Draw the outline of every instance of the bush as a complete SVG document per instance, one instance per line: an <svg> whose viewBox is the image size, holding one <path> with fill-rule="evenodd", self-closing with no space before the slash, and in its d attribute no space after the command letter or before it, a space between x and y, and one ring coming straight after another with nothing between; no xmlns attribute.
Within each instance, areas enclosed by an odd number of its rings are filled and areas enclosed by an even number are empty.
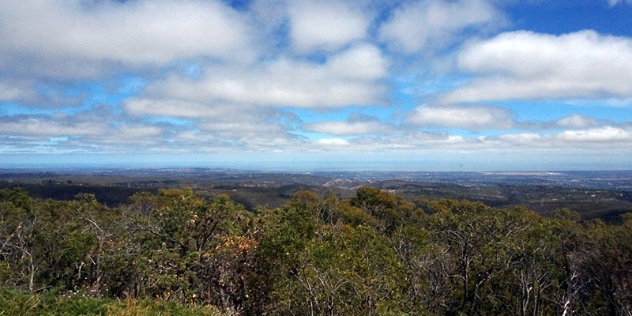
<svg viewBox="0 0 632 316"><path fill-rule="evenodd" d="M80 294L68 295L62 295L52 292L41 294L35 294L5 289L0 292L0 315L48 316L52 315L67 316L83 315L87 316L98 315L111 315L130 316L153 315L192 316L200 315L217 316L222 315L216 308L209 306L183 306L175 302L169 302L145 299L141 300L132 299L122 300L94 298Z"/></svg>

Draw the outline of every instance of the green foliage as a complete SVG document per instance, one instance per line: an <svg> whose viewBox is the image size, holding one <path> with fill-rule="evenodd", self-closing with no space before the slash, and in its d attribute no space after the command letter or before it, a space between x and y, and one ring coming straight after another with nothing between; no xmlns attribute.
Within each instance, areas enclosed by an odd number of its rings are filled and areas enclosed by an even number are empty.
<svg viewBox="0 0 632 316"><path fill-rule="evenodd" d="M322 196L310 191L300 191L283 207L272 210L260 207L251 213L225 195L202 198L189 188L161 190L157 194L137 193L130 198L129 204L111 208L104 206L92 194L80 194L70 201L32 199L21 189L0 190L0 315L216 315L220 312L233 315L285 315L289 314L338 315L463 315L508 314L515 315L588 314L630 315L632 281L632 216L623 216L621 225L607 225L598 221L580 221L576 213L564 208L548 219L522 207L499 209L475 202L451 200L429 201L420 199L412 203L403 198L375 188L361 187L351 199L340 199L331 190Z"/></svg>
<svg viewBox="0 0 632 316"><path fill-rule="evenodd" d="M141 300L132 299L122 300L94 298L83 294L59 295L58 293L34 294L4 289L0 293L0 315L48 316L49 315L64 316L87 315L85 316L108 315L134 316L149 315L199 316L217 316L222 315L216 308L196 305L192 306L184 306L171 302L145 299Z"/></svg>
<svg viewBox="0 0 632 316"><path fill-rule="evenodd" d="M28 193L20 188L16 188L14 189L6 189L0 190L0 201L5 201L10 203L14 205L15 207L27 210L29 209L32 202L31 198L28 195Z"/></svg>

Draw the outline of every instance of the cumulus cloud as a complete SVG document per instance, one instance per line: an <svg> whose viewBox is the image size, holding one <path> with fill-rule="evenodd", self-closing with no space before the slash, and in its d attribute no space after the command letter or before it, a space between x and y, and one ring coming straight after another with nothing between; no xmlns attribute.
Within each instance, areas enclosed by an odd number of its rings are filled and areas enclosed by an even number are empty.
<svg viewBox="0 0 632 316"><path fill-rule="evenodd" d="M15 136L42 136L47 137L70 136L98 135L103 134L108 130L106 124L95 124L95 122L74 122L64 118L53 118L42 116L21 116L19 117L14 117L10 120L5 119L0 126L0 134Z"/></svg>
<svg viewBox="0 0 632 316"><path fill-rule="evenodd" d="M290 28L290 36L292 44L298 52L305 53L322 50L325 51L334 51L350 43L361 40L365 37L371 21L363 12L361 7L352 5L341 1L292 1L289 8Z"/></svg>
<svg viewBox="0 0 632 316"><path fill-rule="evenodd" d="M290 135L283 126L274 120L274 115L266 111L258 111L254 109L251 111L246 111L229 114L224 116L200 121L196 126L199 132L211 134L225 141L235 141L246 142L252 144L258 143L265 144L270 142L275 139L292 139L296 137Z"/></svg>
<svg viewBox="0 0 632 316"><path fill-rule="evenodd" d="M27 100L32 99L36 97L34 90L33 84L29 82L20 82L4 81L0 81L0 101L8 101Z"/></svg>
<svg viewBox="0 0 632 316"><path fill-rule="evenodd" d="M358 135L379 134L383 134L391 130L391 128L378 122L354 122L332 121L325 122L319 122L305 125L304 129L308 131L333 135Z"/></svg>
<svg viewBox="0 0 632 316"><path fill-rule="evenodd" d="M632 94L632 86L628 84L632 79L632 40L628 38L600 35L592 31L583 31L559 36L522 31L501 34L491 39L470 44L459 54L458 63L460 69L478 75L475 79L445 96L442 101L447 103L526 99L531 100L557 98L630 98Z"/></svg>
<svg viewBox="0 0 632 316"><path fill-rule="evenodd" d="M506 134L496 137L496 139L500 140L507 143L514 144L532 144L543 139L542 135L534 133L519 133L517 134Z"/></svg>
<svg viewBox="0 0 632 316"><path fill-rule="evenodd" d="M152 137L161 135L162 131L159 127L153 126L138 126L124 125L119 127L116 131L121 135L122 135L126 138L137 138Z"/></svg>
<svg viewBox="0 0 632 316"><path fill-rule="evenodd" d="M71 107L79 105L88 97L86 93L65 93L66 88L60 85L47 85L39 83L34 80L26 80L22 79L4 80L0 79L0 102L12 102L19 103L24 106L32 108L48 108Z"/></svg>
<svg viewBox="0 0 632 316"><path fill-rule="evenodd" d="M603 127L583 130L575 130L565 131L555 136L559 139L566 142L584 142L593 143L632 142L632 134L631 132L618 127L607 126Z"/></svg>
<svg viewBox="0 0 632 316"><path fill-rule="evenodd" d="M327 64L327 68L332 75L350 79L367 80L374 80L382 78L387 75L388 65L388 61L377 47L369 44L360 44L331 57Z"/></svg>
<svg viewBox="0 0 632 316"><path fill-rule="evenodd" d="M97 72L108 68L99 64L103 62L133 66L150 65L163 65L177 59L192 58L207 56L223 59L239 57L243 59L251 58L253 48L250 35L253 31L239 13L219 1L207 1L143 0L127 2L105 1L58 0L52 1L45 0L19 1L9 0L0 2L0 22L3 26L0 30L1 45L0 53L6 62L0 62L0 67L6 71L18 71L15 62L20 62L23 66L40 73L47 73L47 66L63 73L76 70L75 76ZM79 65L66 70L55 67L56 62L68 66L75 64Z"/></svg>
<svg viewBox="0 0 632 316"><path fill-rule="evenodd" d="M616 148L616 150L608 150L613 155L618 155L624 152L630 152L629 144L632 143L632 134L630 130L623 127L609 126L591 128L567 130L557 133L534 133L528 132L503 134L485 137L480 137L480 142L476 143L469 143L469 148L476 151L481 150L492 150L504 152L521 152L524 154L531 154L539 152L543 150L552 155L558 156L563 153L583 154L588 153L595 155L602 152L594 152L598 148Z"/></svg>
<svg viewBox="0 0 632 316"><path fill-rule="evenodd" d="M324 138L316 141L315 142L316 144L324 146L340 146L344 147L349 145L349 141L341 138Z"/></svg>
<svg viewBox="0 0 632 316"><path fill-rule="evenodd" d="M368 45L360 45L341 52L324 64L319 64L282 58L260 66L244 68L208 66L205 76L196 80L181 76L172 76L148 86L146 94L163 98L172 98L209 104L218 103L241 104L267 106L292 106L308 108L321 107L338 107L352 105L378 104L383 103L386 87L380 80L386 75L388 62L375 47Z"/></svg>
<svg viewBox="0 0 632 316"><path fill-rule="evenodd" d="M371 152L375 154L386 153L389 159L398 154L425 153L448 150L458 151L469 148L471 149L479 147L481 142L478 139L468 138L458 135L452 135L443 131L435 131L431 132L425 131L416 131L409 133L397 134L386 137L382 137L382 135L366 135L347 139L335 138L340 140L345 146L336 148L338 150L344 150L350 152ZM315 141L316 144L322 144L318 141Z"/></svg>
<svg viewBox="0 0 632 316"><path fill-rule="evenodd" d="M454 135L444 131L433 132L421 131L407 134L401 137L395 137L389 140L392 147L409 148L413 149L416 148L421 148L429 146L440 148L465 145L472 142L476 143L478 140L468 139L459 135ZM396 146L392 145L396 144Z"/></svg>
<svg viewBox="0 0 632 316"><path fill-rule="evenodd" d="M389 159L399 154L407 158L430 153L435 156L512 151L517 158L536 150L564 153L606 148L622 153L632 152L632 124L604 113L600 119L573 113L572 107L629 106L632 94L632 39L585 31L562 35L549 35L523 31L509 32L488 38L488 32L503 26L504 16L491 0L430 0L408 1L370 0L335 0L315 1L255 0L236 10L222 0L138 0L130 1L38 0L27 1L7 0L0 3L0 152L90 152L231 153L246 160L244 153L283 153L283 158L315 152L369 156L382 153ZM484 101L557 99L564 99L563 116L531 115L527 106L504 107L503 102L489 102L495 106L478 105ZM438 78L426 68L397 66L437 64L436 55L444 54L441 70L454 71ZM362 106L363 114L375 109L373 117L349 113ZM411 102L429 103L410 111ZM521 122L514 119L523 116L540 120ZM613 6L627 1L608 1Z"/></svg>
<svg viewBox="0 0 632 316"><path fill-rule="evenodd" d="M289 133L286 128L276 121L283 119L292 119L282 117L272 109L245 105L200 103L171 99L128 99L123 103L123 108L128 114L139 117L148 116L166 120L167 122L173 118L178 118L184 121L175 123L181 127L177 129L171 128L174 134L172 138L173 142L170 146L184 150L189 150L214 151L224 148L255 150L265 148L272 148L296 145L296 136Z"/></svg>
<svg viewBox="0 0 632 316"><path fill-rule="evenodd" d="M392 125L384 122L376 117L354 112L346 121L325 121L312 123L303 125L303 129L307 131L339 136L346 135L348 136L353 135L357 136L362 135L387 135L391 134L395 131L395 127Z"/></svg>
<svg viewBox="0 0 632 316"><path fill-rule="evenodd" d="M501 23L504 19L501 13L485 0L463 0L455 1L433 0L426 1L406 2L392 14L388 22L382 25L379 31L379 37L394 50L406 53L414 53L425 49L429 46L442 46L456 41L460 32L469 28L485 28Z"/></svg>
<svg viewBox="0 0 632 316"><path fill-rule="evenodd" d="M83 111L70 115L59 112L51 115L20 115L0 117L0 148L9 148L13 152L26 152L33 150L47 152L107 152L128 151L134 147L134 151L149 150L159 144L167 142L170 133L176 131L178 127L165 123L147 123L125 119L121 115L114 112L106 106L97 106L90 111ZM19 140L20 145L14 140Z"/></svg>
<svg viewBox="0 0 632 316"><path fill-rule="evenodd" d="M601 127L567 130L557 133L532 133L528 132L504 134L481 138L483 144L493 145L496 148L517 147L521 147L527 150L533 150L541 148L545 148L557 150L571 150L575 151L590 150L595 146L604 147L621 146L622 143L627 143L632 142L632 134L630 130L620 126L604 126Z"/></svg>
<svg viewBox="0 0 632 316"><path fill-rule="evenodd" d="M144 115L162 117L191 118L217 117L227 114L232 111L229 106L210 106L205 104L174 99L159 99L137 98L130 98L122 102L122 108L131 115L140 116Z"/></svg>
<svg viewBox="0 0 632 316"><path fill-rule="evenodd" d="M514 124L509 110L497 107L481 106L466 106L451 105L447 106L418 106L407 118L407 122L419 126L460 128L474 130L505 129L511 128Z"/></svg>
<svg viewBox="0 0 632 316"><path fill-rule="evenodd" d="M597 119L591 118L578 114L574 114L563 118L557 121L556 125L563 128L577 128L579 129L593 127L597 126L599 123Z"/></svg>

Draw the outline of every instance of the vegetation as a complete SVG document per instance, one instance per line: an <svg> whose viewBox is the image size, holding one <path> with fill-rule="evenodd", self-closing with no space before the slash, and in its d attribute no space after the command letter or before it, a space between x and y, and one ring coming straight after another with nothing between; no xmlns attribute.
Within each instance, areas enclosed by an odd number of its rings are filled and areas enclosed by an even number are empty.
<svg viewBox="0 0 632 316"><path fill-rule="evenodd" d="M544 217L523 207L502 209L464 200L409 200L374 187L360 187L352 198L341 198L332 191L320 195L312 191L300 191L282 207L271 209L260 207L248 211L225 194L203 198L190 189L163 189L156 193L140 192L133 195L128 204L112 207L99 203L93 194L80 193L71 201L35 199L19 189L0 189L0 314L43 315L105 314L132 315L158 314L181 315L502 315L569 315L576 314L631 315L632 304L632 215L623 215L621 225L608 225L598 220L584 221L574 212L563 208L550 217Z"/></svg>
<svg viewBox="0 0 632 316"><path fill-rule="evenodd" d="M183 306L176 302L145 299L131 299L119 300L112 298L98 298L79 293L68 293L63 295L53 292L47 292L43 294L22 292L5 289L0 294L0 315L48 316L53 315L59 316L92 315L106 315L129 316L152 315L193 316L217 316L222 314L213 306Z"/></svg>

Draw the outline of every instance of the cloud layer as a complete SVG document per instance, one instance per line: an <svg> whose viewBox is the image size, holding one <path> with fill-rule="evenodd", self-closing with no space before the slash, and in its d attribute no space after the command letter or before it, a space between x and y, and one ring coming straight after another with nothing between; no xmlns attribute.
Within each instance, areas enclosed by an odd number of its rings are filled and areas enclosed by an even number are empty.
<svg viewBox="0 0 632 316"><path fill-rule="evenodd" d="M0 3L0 155L68 153L118 154L177 153L262 157L322 157L326 159L373 157L409 159L434 156L456 161L464 157L508 156L525 158L529 152L546 152L551 159L575 154L596 157L607 148L617 157L629 157L632 146L632 30L622 30L616 37L589 28L553 34L516 27L512 12L530 4L485 0L349 1L343 0L311 1L255 0L232 5L228 0L145 0L125 1L41 0L25 1L9 0ZM608 0L598 4L605 14L628 2Z"/></svg>

